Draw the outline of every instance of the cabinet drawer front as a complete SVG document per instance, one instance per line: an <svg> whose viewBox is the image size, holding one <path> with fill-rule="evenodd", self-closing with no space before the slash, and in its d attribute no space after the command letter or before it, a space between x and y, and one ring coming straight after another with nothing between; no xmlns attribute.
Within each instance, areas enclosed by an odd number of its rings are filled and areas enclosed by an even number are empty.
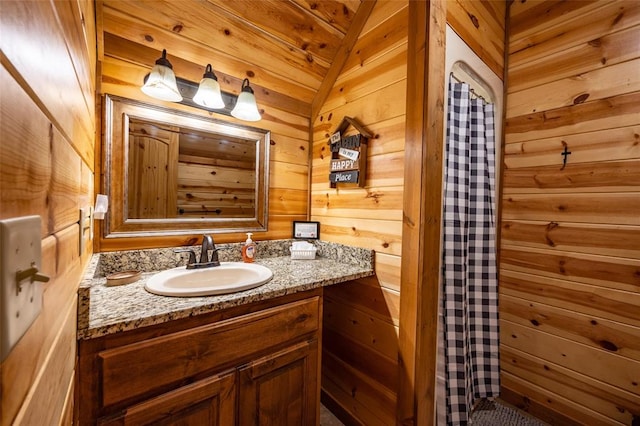
<svg viewBox="0 0 640 426"><path fill-rule="evenodd" d="M236 375L235 371L231 371L193 383L128 408L117 416L98 420L98 426L104 426L167 424L224 426L223 425L235 425L235 379Z"/></svg>
<svg viewBox="0 0 640 426"><path fill-rule="evenodd" d="M233 365L260 352L276 348L301 336L316 332L319 328L319 297L315 297L212 324L199 327L100 352L102 408L125 402L133 402L136 398L153 396L155 390L159 393L191 377L206 371Z"/></svg>

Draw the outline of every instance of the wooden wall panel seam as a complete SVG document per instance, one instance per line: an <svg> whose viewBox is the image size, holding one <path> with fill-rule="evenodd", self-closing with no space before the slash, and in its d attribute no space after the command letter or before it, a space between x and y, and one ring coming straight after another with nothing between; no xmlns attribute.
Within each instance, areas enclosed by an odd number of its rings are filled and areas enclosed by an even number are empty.
<svg viewBox="0 0 640 426"><path fill-rule="evenodd" d="M640 113L640 92L632 92L626 94L610 97L587 103L558 108L550 111L538 112L524 116L507 119L505 130L505 138L507 143L520 142L537 139L608 129L634 125L638 124L638 113Z"/></svg>
<svg viewBox="0 0 640 426"><path fill-rule="evenodd" d="M500 293L524 298L537 303L543 303L556 307L570 309L582 314L601 316L622 323L640 327L640 312L634 307L640 303L640 294L631 291L612 289L592 284L568 281L552 277L538 276L519 271L512 271L505 269L500 269L501 282Z"/></svg>
<svg viewBox="0 0 640 426"><path fill-rule="evenodd" d="M348 60L351 52L358 39L359 35L367 21L376 4L376 0L368 0L360 4L357 11L345 36L342 40L334 59L330 64L329 68L322 81L315 96L311 103L311 110L310 117L313 121L318 114L336 80L342 71L345 64Z"/></svg>
<svg viewBox="0 0 640 426"><path fill-rule="evenodd" d="M92 109L87 109L86 97L94 94L83 93L80 87L75 92L72 82L78 83L74 66L68 50L67 41L58 21L54 6L48 2L36 2L25 5L19 2L3 4L2 24L6 31L4 40L11 40L11 43L2 43L0 60L32 100L88 165L93 163L93 147L91 143L95 134ZM36 46L25 43L23 37L11 36L12 31L19 31L32 36L40 36L40 43ZM48 73L40 68L36 68L31 60L34 55L43 55L39 59L38 64L56 64L56 73ZM24 18L23 27L17 30L14 21ZM58 53L60 57L50 58ZM68 114L58 112L67 110ZM85 107L78 109L79 104Z"/></svg>
<svg viewBox="0 0 640 426"><path fill-rule="evenodd" d="M395 410L395 395L387 390L356 370L350 369L352 368L341 360L332 356L327 351L322 354L326 356L326 364L335 367L323 373L323 377L334 383L334 388L342 389L342 391L351 395L351 400L359 405L368 409L375 419L367 419L365 424L370 425L376 424L387 425L392 424L393 415ZM340 372L335 372L338 368Z"/></svg>
<svg viewBox="0 0 640 426"><path fill-rule="evenodd" d="M513 2L514 3L510 8L512 22L510 38L507 43L510 45L517 41L521 40L531 34L535 34L541 32L539 26L543 26L543 28L557 28L573 20L579 20L586 14L603 6L615 2L612 0L591 0L583 2L579 7L561 4L555 1L545 2L541 1L521 3Z"/></svg>
<svg viewBox="0 0 640 426"><path fill-rule="evenodd" d="M325 312L324 323L325 328L335 331L351 340L355 340L377 354L386 358L391 361L396 361L397 348L398 344L398 328L385 319L379 319L369 313L348 305L347 303L329 298L325 307Z"/></svg>
<svg viewBox="0 0 640 426"><path fill-rule="evenodd" d="M634 43L640 33L640 25L619 32L610 34L586 43L575 46L522 65L510 67L512 83L508 90L508 94L514 92L571 76L577 76L586 72L627 61L638 57L638 53L634 49Z"/></svg>
<svg viewBox="0 0 640 426"><path fill-rule="evenodd" d="M52 2L52 4L58 25L63 34L68 52L73 52L70 56L71 62L78 85L84 95L93 95L95 92L95 88L91 78L93 70L88 69L86 65L90 63L89 56L90 52L85 43L84 30L77 2ZM84 97L86 111L85 116L92 117L95 115L94 106L92 97L88 98Z"/></svg>
<svg viewBox="0 0 640 426"><path fill-rule="evenodd" d="M355 399L353 395L346 390L340 387L338 383L329 375L323 372L322 379L322 390L323 394L331 399L333 404L336 404L350 416L350 419L345 419L345 421L353 421L356 426L388 426L388 423L386 423L373 413L371 411L371 407L361 403Z"/></svg>
<svg viewBox="0 0 640 426"><path fill-rule="evenodd" d="M353 70L366 65L377 57L385 55L399 45L405 43L407 35L407 31L406 27L408 8L403 7L379 25L359 37L352 49L349 57L344 65L340 74L347 75Z"/></svg>
<svg viewBox="0 0 640 426"><path fill-rule="evenodd" d="M558 307L542 302L534 302L519 295L509 295L501 292L500 296L501 310L501 318L530 328L563 337L569 340L613 353L634 361L640 361L640 327L612 320L596 315L585 315L570 310L565 307Z"/></svg>
<svg viewBox="0 0 640 426"><path fill-rule="evenodd" d="M399 13L402 13L408 6L408 1L404 0L391 2L380 1L376 6L370 15L369 18L361 31L359 35L359 39L364 37L374 30L383 25L393 18Z"/></svg>
<svg viewBox="0 0 640 426"><path fill-rule="evenodd" d="M559 25L548 27L542 31L538 31L530 36L510 43L509 50L514 58L515 63L534 60L551 53L555 53L561 50L575 46L579 44L596 40L603 35L608 35L623 30L640 22L637 15L640 11L636 1L627 1L605 2L600 1L601 6L573 19L564 19Z"/></svg>
<svg viewBox="0 0 640 426"><path fill-rule="evenodd" d="M75 299L71 299L61 311L66 319L63 323L63 327L57 330L55 337L51 344L34 380L14 420L16 424L51 424L62 417L67 394L65 392L57 394L52 391L52 384L57 383L62 379L61 385L63 390L68 390L69 383L74 381L75 355L75 321L77 312ZM66 372L66 376L56 377L58 375ZM65 353L67 357L61 358Z"/></svg>
<svg viewBox="0 0 640 426"><path fill-rule="evenodd" d="M405 114L405 108L406 80L403 79L382 88L378 91L372 94L356 99L349 103L335 107L320 114L314 123L314 129L325 131L331 134L339 124L344 116L350 116L355 118L365 126L367 122L379 122L401 116Z"/></svg>
<svg viewBox="0 0 640 426"><path fill-rule="evenodd" d="M564 260L552 259L554 265L545 270L537 269L535 266L528 264L523 265L522 262L514 261L503 257L501 260L501 271L520 272L528 275L533 278L548 278L555 279L576 284L584 284L593 285L605 289L614 289L620 291L625 291L632 295L638 288L636 281L628 278L627 282L620 282L615 279L618 277L608 277L607 274L614 274L612 269L602 271L599 270L600 275L604 275L606 278L590 278L587 271L583 269L573 273L571 271L571 266L569 272L559 272L564 268L563 264ZM578 267L586 267L588 260L580 263ZM634 267L626 268L628 272L633 273ZM557 273L553 268L559 269ZM560 266L555 265L556 261Z"/></svg>
<svg viewBox="0 0 640 426"><path fill-rule="evenodd" d="M398 319L391 318L391 317L366 306L367 305L360 304L356 301L351 300L342 298L340 294L333 296L330 294L325 294L325 297L331 301L339 303L359 312L364 315L368 315L374 317L379 320L383 323L395 327L397 330L398 324L396 323Z"/></svg>
<svg viewBox="0 0 640 426"><path fill-rule="evenodd" d="M374 59L369 64L356 69L349 73L340 75L319 112L321 114L357 99L362 98L397 82L406 79L406 44L402 44L393 48L389 52Z"/></svg>
<svg viewBox="0 0 640 426"><path fill-rule="evenodd" d="M503 258L501 261L501 267L500 272L520 273L529 276L532 280L551 279L576 285L587 285L602 289L605 292L614 290L618 292L625 292L630 295L634 294L637 290L638 286L635 282L627 283L620 283L616 281L603 279L593 279L586 275L573 275L565 273L555 272L551 270L537 270L533 267L529 266L523 266L516 263L512 264L510 260Z"/></svg>
<svg viewBox="0 0 640 426"><path fill-rule="evenodd" d="M490 13L486 13L485 2L461 1L450 1L447 5L447 22L452 28L474 51L500 79L503 79L505 45L504 40L505 32L501 23L494 23L496 17L490 15Z"/></svg>
<svg viewBox="0 0 640 426"><path fill-rule="evenodd" d="M397 361L388 359L370 350L365 346L345 336L338 331L325 328L323 331L323 342L327 343L326 347L322 350L329 352L336 358L343 360L346 364L355 369L386 388L389 392L393 393L397 388Z"/></svg>
<svg viewBox="0 0 640 426"><path fill-rule="evenodd" d="M626 358L602 349L593 348L578 342L575 342L560 336L538 330L533 330L518 324L502 319L500 323L501 331L500 335L501 345L515 348L530 354L557 364L606 383L636 395L640 396L640 391L637 387L640 371L640 362ZM593 367L596 362L599 368Z"/></svg>
<svg viewBox="0 0 640 426"><path fill-rule="evenodd" d="M520 390L526 389L527 393L523 396L528 400L537 402L548 410L545 414L544 420L551 421L557 420L559 416L552 414L554 409L559 409L561 414L561 418L567 418L572 420L574 425L581 425L588 424L591 426L612 426L616 424L611 422L611 419L593 410L589 407L585 407L572 401L565 396L553 393L539 386L530 383L504 371L502 387L511 388L518 380L518 390L514 390L515 393L522 394ZM519 405L516 401L506 401Z"/></svg>
<svg viewBox="0 0 640 426"><path fill-rule="evenodd" d="M608 225L586 224L571 222L533 221L508 220L503 222L501 229L503 241L514 247L531 247L544 248L550 250L562 250L567 252L597 254L622 258L640 259L640 244L634 246L634 241L640 240L640 227L629 225Z"/></svg>
<svg viewBox="0 0 640 426"><path fill-rule="evenodd" d="M637 412L640 408L640 404L635 394L608 384L554 363L519 350L518 348L506 347L501 348L501 353L507 365L504 369L515 376L519 376L512 371L516 368L521 369L526 369L530 365L518 365L517 361L508 359L513 356L518 356L521 360L525 359L529 361L533 360L542 366L544 376L552 379L555 375L555 380L569 386L574 383L574 388L580 389L584 392L591 388L598 388L600 392L604 394L604 399L609 402L617 406L620 411Z"/></svg>
<svg viewBox="0 0 640 426"><path fill-rule="evenodd" d="M512 92L506 98L509 105L508 118L530 114L536 112L547 111L576 104L595 101L608 97L621 95L640 90L640 62L640 58L635 58L603 68L585 72L579 75L552 81L535 87Z"/></svg>

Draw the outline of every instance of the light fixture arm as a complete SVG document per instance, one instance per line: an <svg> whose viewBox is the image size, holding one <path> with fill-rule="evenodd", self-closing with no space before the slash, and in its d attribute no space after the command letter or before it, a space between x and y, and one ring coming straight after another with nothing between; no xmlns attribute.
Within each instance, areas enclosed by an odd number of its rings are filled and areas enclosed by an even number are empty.
<svg viewBox="0 0 640 426"><path fill-rule="evenodd" d="M168 67L169 69L173 69L172 65L166 57L167 53L165 48L164 50L163 48L162 55L159 59L157 59L155 63L156 65L160 65Z"/></svg>
<svg viewBox="0 0 640 426"><path fill-rule="evenodd" d="M250 83L248 78L244 78L244 79L241 86L241 92L248 92L252 94L254 94L254 92L252 88L250 87ZM245 84L246 82L246 86Z"/></svg>
<svg viewBox="0 0 640 426"><path fill-rule="evenodd" d="M218 80L217 77L213 71L211 64L207 64L206 68L205 69L205 73L203 74L203 78L210 78L216 81Z"/></svg>

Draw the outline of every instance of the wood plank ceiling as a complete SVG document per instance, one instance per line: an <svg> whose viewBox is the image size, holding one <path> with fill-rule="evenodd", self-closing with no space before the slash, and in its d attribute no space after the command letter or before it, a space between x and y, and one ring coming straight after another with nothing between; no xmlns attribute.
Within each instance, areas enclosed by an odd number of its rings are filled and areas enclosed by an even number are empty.
<svg viewBox="0 0 640 426"><path fill-rule="evenodd" d="M164 48L177 76L195 82L201 80L206 64L211 64L223 91L238 94L243 78L249 78L260 106L271 106L309 118L323 101L338 73L365 21L373 2L365 0L362 8L360 0L270 0L248 1L213 0L104 0L97 3L97 20L99 35L99 57L131 64L136 68L149 70Z"/></svg>

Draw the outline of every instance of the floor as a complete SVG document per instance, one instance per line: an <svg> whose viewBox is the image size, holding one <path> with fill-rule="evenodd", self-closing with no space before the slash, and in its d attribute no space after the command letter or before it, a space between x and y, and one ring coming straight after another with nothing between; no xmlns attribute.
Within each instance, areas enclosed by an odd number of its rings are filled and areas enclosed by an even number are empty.
<svg viewBox="0 0 640 426"><path fill-rule="evenodd" d="M516 408L501 401L494 401L482 400L477 404L472 417L472 422L473 426L548 426L548 424Z"/></svg>
<svg viewBox="0 0 640 426"><path fill-rule="evenodd" d="M320 426L344 426L342 422L335 417L324 405L321 405L320 416Z"/></svg>
<svg viewBox="0 0 640 426"><path fill-rule="evenodd" d="M547 424L514 407L508 405L501 402L487 401L478 405L470 423L474 426L548 426ZM320 416L320 426L344 426L327 408L322 405Z"/></svg>

